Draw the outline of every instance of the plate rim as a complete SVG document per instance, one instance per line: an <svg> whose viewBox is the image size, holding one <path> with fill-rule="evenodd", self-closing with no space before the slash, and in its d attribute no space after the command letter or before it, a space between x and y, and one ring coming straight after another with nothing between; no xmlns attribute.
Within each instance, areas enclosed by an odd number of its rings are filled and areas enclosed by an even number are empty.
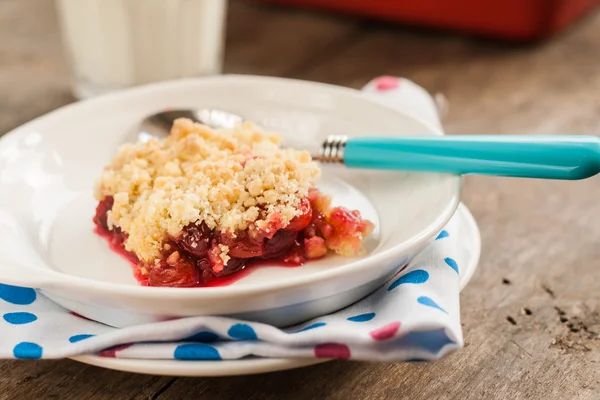
<svg viewBox="0 0 600 400"><path fill-rule="evenodd" d="M69 358L74 361L103 368L125 372L152 375L189 377L217 377L249 375L281 371L305 367L331 361L332 359L267 358L252 358L237 360L209 361L157 360L149 359L125 359L102 357L94 355L82 355ZM460 287L461 291L468 285L478 267L481 254L482 243L479 227L473 215L466 205L460 203L455 214L459 214L464 221L464 234L469 236L470 247L473 251L464 273L460 280Z"/></svg>

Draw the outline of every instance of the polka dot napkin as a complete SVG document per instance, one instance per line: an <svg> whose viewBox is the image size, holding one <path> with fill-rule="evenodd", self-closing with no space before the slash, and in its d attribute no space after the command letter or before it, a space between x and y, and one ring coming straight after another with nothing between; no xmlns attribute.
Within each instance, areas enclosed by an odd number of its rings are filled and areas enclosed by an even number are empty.
<svg viewBox="0 0 600 400"><path fill-rule="evenodd" d="M237 359L252 355L263 357L313 357L382 361L435 360L463 346L459 309L459 271L466 256L464 247L459 246L460 222L454 217L437 239L389 282L370 296L338 312L312 320L296 327L280 329L264 324L219 317L194 317L118 329L89 320L63 309L33 289L0 284L0 358L36 359L41 358L61 358L84 354L97 354L106 357L153 359L208 360ZM439 125L433 100L423 89L408 80L381 76L364 87L366 95L395 105L410 113Z"/></svg>

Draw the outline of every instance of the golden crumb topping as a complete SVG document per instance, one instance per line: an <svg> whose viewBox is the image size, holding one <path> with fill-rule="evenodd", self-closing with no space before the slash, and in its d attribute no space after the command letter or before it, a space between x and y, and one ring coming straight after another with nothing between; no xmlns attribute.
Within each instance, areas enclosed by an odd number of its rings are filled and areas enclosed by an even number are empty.
<svg viewBox="0 0 600 400"><path fill-rule="evenodd" d="M108 226L117 226L128 235L125 245L126 249L133 252L143 261L151 261L158 257L166 235L177 236L187 224L203 221L213 230L233 232L250 228L269 232L275 222L281 227L285 226L299 213L298 206L320 175L320 171L307 152L280 148L278 136L264 132L249 122L230 130L215 130L187 119L180 119L174 122L170 135L164 140L152 139L147 142L124 145L103 172L97 186L96 199L101 200L108 196L114 196L114 205L108 215ZM227 248L222 248L222 257L227 259Z"/></svg>

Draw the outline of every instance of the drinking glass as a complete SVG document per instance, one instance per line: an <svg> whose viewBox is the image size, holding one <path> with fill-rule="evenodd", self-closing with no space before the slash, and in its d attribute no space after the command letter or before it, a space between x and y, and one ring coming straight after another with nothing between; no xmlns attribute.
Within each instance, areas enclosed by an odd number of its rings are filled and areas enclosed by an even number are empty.
<svg viewBox="0 0 600 400"><path fill-rule="evenodd" d="M62 35L72 74L74 96L81 99L137 85L166 80L196 76L221 74L225 19L227 0L56 0Z"/></svg>

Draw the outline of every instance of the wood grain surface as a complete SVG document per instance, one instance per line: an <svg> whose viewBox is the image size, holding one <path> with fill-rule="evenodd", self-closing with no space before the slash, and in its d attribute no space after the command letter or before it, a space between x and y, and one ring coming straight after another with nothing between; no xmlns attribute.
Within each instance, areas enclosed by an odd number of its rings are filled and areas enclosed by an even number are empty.
<svg viewBox="0 0 600 400"><path fill-rule="evenodd" d="M333 362L297 370L246 377L207 379L155 377L110 371L69 361L0 361L0 399L277 399L600 399L600 180L562 182L474 177L466 179L463 197L479 222L483 239L483 251L479 270L461 296L465 348L442 361L426 364L375 364L351 362ZM600 134L600 13L593 13L571 29L545 43L535 45L510 45L439 32L430 32L318 14L230 2L225 72L287 76L359 88L377 74L407 76L434 93L441 92L449 99L450 111L445 124L448 133ZM73 101L69 88L69 74L63 56L53 4L50 0L0 0L0 135L34 117Z"/></svg>

